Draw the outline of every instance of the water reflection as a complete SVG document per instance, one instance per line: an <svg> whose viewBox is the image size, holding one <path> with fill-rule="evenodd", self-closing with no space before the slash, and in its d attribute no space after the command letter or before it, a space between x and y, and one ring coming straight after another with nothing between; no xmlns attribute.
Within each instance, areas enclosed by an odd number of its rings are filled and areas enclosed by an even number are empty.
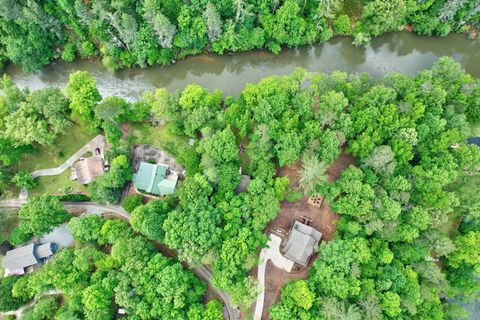
<svg viewBox="0 0 480 320"><path fill-rule="evenodd" d="M238 94L248 82L256 82L262 78L276 74L282 75L291 73L296 67L302 67L312 71L330 72L336 70L351 72L367 72L377 77L392 72L400 72L414 74L423 69L428 68L441 56L449 55L461 63L468 72L476 76L480 76L480 40L470 41L463 35L451 35L444 38L422 37L406 32L388 34L374 39L369 48L358 48L352 45L350 38L337 37L324 44L284 50L279 56L261 50L222 56L207 54L188 58L170 66L143 69L137 68L123 70L110 74L99 61L55 62L38 75L27 75L22 72L20 67L11 65L6 70L20 87L28 86L34 90L49 85L64 86L68 80L68 75L77 70L87 70L96 77L102 95L117 95L132 99L138 98L143 91L161 87L165 87L171 90L182 89L189 83L196 82L208 88L222 90L227 94Z"/></svg>

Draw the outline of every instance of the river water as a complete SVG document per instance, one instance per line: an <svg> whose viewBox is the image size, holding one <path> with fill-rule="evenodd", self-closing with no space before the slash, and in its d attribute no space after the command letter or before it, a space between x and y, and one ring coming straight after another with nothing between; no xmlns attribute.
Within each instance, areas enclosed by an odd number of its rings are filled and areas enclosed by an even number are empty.
<svg viewBox="0 0 480 320"><path fill-rule="evenodd" d="M112 73L106 70L100 61L55 62L38 74L24 74L19 66L9 65L6 71L19 86L37 89L51 85L63 87L67 83L69 74L78 70L88 70L97 80L99 89L103 96L116 95L132 100L141 96L142 92L159 87L165 87L171 90L182 89L189 83L195 82L211 89L220 89L228 95L238 94L248 82L255 82L267 76L289 74L297 67L302 67L310 71L330 72L336 70L351 72L367 72L374 76L379 76L393 72L414 74L423 69L430 68L439 57L446 55L451 56L461 64L471 75L480 76L480 40L468 40L465 35L453 34L443 38L431 37L421 37L407 31L384 35L373 39L371 46L364 48L353 47L350 38L337 37L326 43L294 49L285 49L278 56L261 50L222 56L211 54L205 54L185 59L170 66L126 69Z"/></svg>

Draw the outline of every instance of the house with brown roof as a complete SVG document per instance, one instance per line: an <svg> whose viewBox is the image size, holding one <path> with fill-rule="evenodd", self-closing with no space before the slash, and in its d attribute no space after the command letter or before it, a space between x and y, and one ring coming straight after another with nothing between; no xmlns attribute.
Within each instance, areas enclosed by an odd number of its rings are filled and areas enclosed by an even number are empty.
<svg viewBox="0 0 480 320"><path fill-rule="evenodd" d="M79 183L83 184L87 184L93 181L96 177L104 175L104 165L103 158L99 155L93 155L82 160L76 161L74 169L76 178Z"/></svg>

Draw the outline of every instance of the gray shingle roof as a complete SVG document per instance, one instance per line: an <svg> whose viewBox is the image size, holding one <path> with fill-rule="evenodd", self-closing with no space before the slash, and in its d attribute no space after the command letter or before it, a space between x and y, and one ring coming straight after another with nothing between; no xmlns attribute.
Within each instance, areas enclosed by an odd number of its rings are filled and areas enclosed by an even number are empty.
<svg viewBox="0 0 480 320"><path fill-rule="evenodd" d="M38 263L38 261L34 254L34 248L35 244L34 243L21 247L8 251L2 262L4 269L7 269L11 271L23 269L29 266L34 265Z"/></svg>
<svg viewBox="0 0 480 320"><path fill-rule="evenodd" d="M296 221L291 231L284 248L284 255L289 259L301 265L306 266L310 257L315 251L318 247L318 244L323 234L311 227L297 221Z"/></svg>
<svg viewBox="0 0 480 320"><path fill-rule="evenodd" d="M40 259L50 257L54 253L53 245L51 242L40 245L38 245L35 249L35 256Z"/></svg>

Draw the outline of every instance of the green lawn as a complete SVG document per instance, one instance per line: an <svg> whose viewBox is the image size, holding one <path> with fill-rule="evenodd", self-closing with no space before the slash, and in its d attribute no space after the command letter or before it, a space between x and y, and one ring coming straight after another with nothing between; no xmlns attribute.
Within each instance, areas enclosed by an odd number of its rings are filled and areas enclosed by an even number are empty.
<svg viewBox="0 0 480 320"><path fill-rule="evenodd" d="M71 181L69 178L71 172L69 168L61 174L56 176L48 176L40 177L36 179L37 183L37 187L29 191L29 195L39 195L43 194L58 195L80 193L85 193L87 188L76 181Z"/></svg>
<svg viewBox="0 0 480 320"><path fill-rule="evenodd" d="M167 126L151 126L150 124L142 123L129 123L129 130L127 139L130 144L149 144L167 152L173 157L177 157L184 149L189 147L188 142L189 138L185 136L177 136L168 133Z"/></svg>
<svg viewBox="0 0 480 320"><path fill-rule="evenodd" d="M50 168L59 166L79 149L93 138L96 134L89 133L86 128L79 125L74 125L63 135L58 137L52 145L48 146L44 146L32 153L27 154L23 156L16 167L17 170L22 171L31 171Z"/></svg>

